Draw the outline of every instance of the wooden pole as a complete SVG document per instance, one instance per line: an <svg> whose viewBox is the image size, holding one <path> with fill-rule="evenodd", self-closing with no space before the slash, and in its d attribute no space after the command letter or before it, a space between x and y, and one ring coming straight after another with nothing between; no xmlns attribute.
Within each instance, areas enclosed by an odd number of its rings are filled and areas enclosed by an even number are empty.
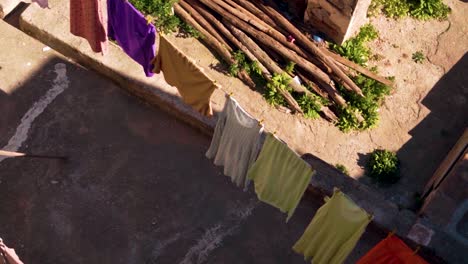
<svg viewBox="0 0 468 264"><path fill-rule="evenodd" d="M364 67L349 60L325 48L321 48L321 49L325 54L333 59L337 62L352 69L353 69L362 74L377 81L390 87L393 87L393 82L369 70Z"/></svg>
<svg viewBox="0 0 468 264"><path fill-rule="evenodd" d="M236 47L243 51L247 56L248 57L252 59L254 57L246 47L234 36L232 34L219 20L202 6L202 4L195 0L184 0L180 2L182 3L184 1L188 3L190 5L202 15L205 19L213 24L224 36L230 42Z"/></svg>
<svg viewBox="0 0 468 264"><path fill-rule="evenodd" d="M0 156L2 156L10 158L34 158L53 159L60 159L64 160L68 159L67 157L63 156L57 156L45 155L29 154L25 153L17 152L10 151L0 150Z"/></svg>
<svg viewBox="0 0 468 264"><path fill-rule="evenodd" d="M289 34L276 24L273 19L272 19L260 9L258 8L253 4L249 1L241 0L234 0L237 4L243 7L255 16L262 20L263 21L267 24L286 36Z"/></svg>
<svg viewBox="0 0 468 264"><path fill-rule="evenodd" d="M254 41L243 32L237 28L233 25L227 22L226 25L236 37L238 37L250 50L260 62L272 72L278 74L284 74L285 72L269 57L267 53L262 50ZM288 85L296 92L303 93L308 95L312 93L304 87L292 80ZM336 115L327 107L322 105L321 110L320 110L323 114L325 118L331 121L336 121L337 119Z"/></svg>
<svg viewBox="0 0 468 264"><path fill-rule="evenodd" d="M174 9L177 15L193 26L196 30L200 31L203 36L204 36L203 41L209 45L224 61L231 65L237 63L231 56L230 52L208 32L190 16L191 15L178 4L174 4ZM254 88L255 84L248 74L243 70L238 71L238 77L245 83L250 86Z"/></svg>
<svg viewBox="0 0 468 264"><path fill-rule="evenodd" d="M223 38L213 27L203 16L188 4L183 1L179 1L179 3L196 21L202 26L217 40L224 45L226 49L230 52L232 52L232 49Z"/></svg>
<svg viewBox="0 0 468 264"><path fill-rule="evenodd" d="M199 0L214 10L222 16L224 16L227 14L231 14L232 16L249 24L261 31L269 35L277 41L282 44L286 47L294 51L298 54L304 58L311 57L304 52L301 48L294 44L288 41L287 36L276 30L272 27L259 19L250 13L246 14L237 9L225 2L230 0Z"/></svg>
<svg viewBox="0 0 468 264"><path fill-rule="evenodd" d="M286 18L272 7L265 4L258 0L254 0L259 6L262 10L268 14L280 25L286 30L291 33L306 50L310 52L314 55L326 65L331 68L334 74L335 80L343 84L345 88L353 91L362 96L363 96L361 89L335 64L335 61L328 57L305 35L300 31Z"/></svg>
<svg viewBox="0 0 468 264"><path fill-rule="evenodd" d="M323 72L316 66L293 52L292 52L281 45L275 40L266 34L260 31L248 26L245 22L238 20L229 15L227 15L222 18L225 19L230 23L253 36L258 40L264 45L269 47L279 52L283 56L288 59L294 62L299 66L303 68L312 74L316 78L317 78L330 96L337 104L343 107L347 106L346 102L332 85L332 82L328 75Z"/></svg>

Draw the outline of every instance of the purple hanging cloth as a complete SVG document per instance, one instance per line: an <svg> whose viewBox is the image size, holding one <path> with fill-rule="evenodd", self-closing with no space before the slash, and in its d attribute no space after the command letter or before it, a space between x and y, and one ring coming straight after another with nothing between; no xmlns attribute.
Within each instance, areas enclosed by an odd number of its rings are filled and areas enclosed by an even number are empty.
<svg viewBox="0 0 468 264"><path fill-rule="evenodd" d="M48 0L23 0L23 2L27 3L31 3L35 2L36 3L42 8L49 8L48 4Z"/></svg>
<svg viewBox="0 0 468 264"><path fill-rule="evenodd" d="M153 24L148 24L144 16L127 1L123 0L108 0L108 37L117 41L121 48L134 60L143 66L146 76L150 77L154 74L152 71L152 63L155 56L155 50L156 30Z"/></svg>

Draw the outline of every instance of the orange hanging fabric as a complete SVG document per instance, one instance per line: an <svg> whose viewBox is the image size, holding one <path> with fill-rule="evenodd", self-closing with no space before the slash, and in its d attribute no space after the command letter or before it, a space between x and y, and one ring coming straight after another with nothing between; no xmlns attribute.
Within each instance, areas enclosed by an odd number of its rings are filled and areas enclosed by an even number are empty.
<svg viewBox="0 0 468 264"><path fill-rule="evenodd" d="M395 236L390 236L379 243L363 257L356 264L429 264L425 260L420 257L410 248L401 240Z"/></svg>

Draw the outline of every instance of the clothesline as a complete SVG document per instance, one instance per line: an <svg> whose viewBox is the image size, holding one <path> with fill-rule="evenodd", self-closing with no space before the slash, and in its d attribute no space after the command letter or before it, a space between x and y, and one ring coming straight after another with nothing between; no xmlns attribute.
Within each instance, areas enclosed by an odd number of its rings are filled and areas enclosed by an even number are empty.
<svg viewBox="0 0 468 264"><path fill-rule="evenodd" d="M229 91L231 92L226 91L226 90L219 86L217 86L217 89L220 90L226 95L230 97L233 97L234 93L235 92ZM256 119L259 123L259 125L264 125L264 121L265 121L262 117L260 120L257 118ZM273 132L270 131L272 134L276 136L277 132L275 129ZM265 109L262 113L262 115L263 115L266 110ZM216 81L215 82L216 84Z"/></svg>

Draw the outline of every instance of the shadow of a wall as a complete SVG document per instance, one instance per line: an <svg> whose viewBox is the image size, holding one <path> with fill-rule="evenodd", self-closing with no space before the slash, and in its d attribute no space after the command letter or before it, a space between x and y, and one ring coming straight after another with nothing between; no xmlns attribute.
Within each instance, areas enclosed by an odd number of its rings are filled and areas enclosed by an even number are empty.
<svg viewBox="0 0 468 264"><path fill-rule="evenodd" d="M430 110L430 114L414 128L409 133L412 137L397 153L402 162L401 166L402 180L407 179L402 184L410 184L415 186L417 190L422 190L427 182L468 125L468 53L466 53L435 85L421 103Z"/></svg>

